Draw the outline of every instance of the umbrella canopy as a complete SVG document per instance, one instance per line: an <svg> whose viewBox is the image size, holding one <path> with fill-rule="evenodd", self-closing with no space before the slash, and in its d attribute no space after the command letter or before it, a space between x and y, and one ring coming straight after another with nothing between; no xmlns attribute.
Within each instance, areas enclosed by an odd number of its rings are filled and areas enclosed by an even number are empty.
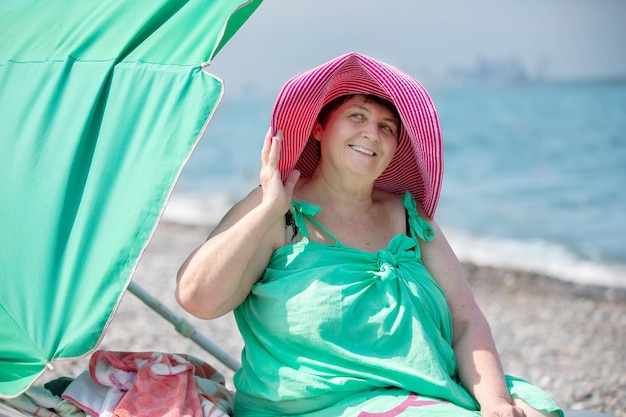
<svg viewBox="0 0 626 417"><path fill-rule="evenodd" d="M178 176L223 95L223 81L203 71L201 63L210 61L260 4L262 0L154 0L147 2L120 0L15 0L0 3L0 328L0 397L15 397L28 388L54 358L78 357L94 349L102 336L163 211Z"/></svg>

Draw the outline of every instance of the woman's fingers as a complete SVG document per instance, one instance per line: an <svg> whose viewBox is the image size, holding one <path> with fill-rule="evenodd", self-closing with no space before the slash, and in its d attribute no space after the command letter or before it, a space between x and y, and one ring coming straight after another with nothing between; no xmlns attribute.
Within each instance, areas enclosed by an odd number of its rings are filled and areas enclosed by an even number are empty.
<svg viewBox="0 0 626 417"><path fill-rule="evenodd" d="M268 163L273 167L278 167L278 163L280 158L282 148L283 138L283 132L279 130L275 136L271 137L271 141L269 153Z"/></svg>
<svg viewBox="0 0 626 417"><path fill-rule="evenodd" d="M283 139L283 135L282 131L278 131L276 135L271 135L271 127L266 134L261 154L261 161L264 168L269 167L273 168L277 168L281 153Z"/></svg>
<svg viewBox="0 0 626 417"><path fill-rule="evenodd" d="M277 202L281 210L287 207L291 200L293 190L300 176L300 172L297 169L292 171L283 182L279 168L278 169L284 139L283 132L279 130L276 135L272 135L270 130L266 136L262 151L262 165L260 175L261 185L263 189L263 200Z"/></svg>
<svg viewBox="0 0 626 417"><path fill-rule="evenodd" d="M271 126L266 133L261 153L261 161L263 165L267 164L270 152L270 150L272 143L272 137Z"/></svg>
<svg viewBox="0 0 626 417"><path fill-rule="evenodd" d="M274 137L269 130L265 138L265 140L262 151L262 163L260 175L261 184L264 190L264 194L271 196L277 196L281 195L283 186L280 172L278 168L278 162L280 158L282 143L282 132L278 132Z"/></svg>

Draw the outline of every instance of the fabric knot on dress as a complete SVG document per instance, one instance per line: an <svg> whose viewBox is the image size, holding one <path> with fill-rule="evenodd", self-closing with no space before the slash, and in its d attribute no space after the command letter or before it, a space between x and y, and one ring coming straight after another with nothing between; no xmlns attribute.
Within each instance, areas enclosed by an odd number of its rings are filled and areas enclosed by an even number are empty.
<svg viewBox="0 0 626 417"><path fill-rule="evenodd" d="M378 267L379 271L375 274L383 281L396 278L399 272L398 267L403 262L412 259L412 255L405 251L396 252L388 249L382 249L377 251L378 261Z"/></svg>
<svg viewBox="0 0 626 417"><path fill-rule="evenodd" d="M396 256L387 249L377 251L379 258L378 264L381 270L386 267L390 267L395 268L398 266L398 260Z"/></svg>

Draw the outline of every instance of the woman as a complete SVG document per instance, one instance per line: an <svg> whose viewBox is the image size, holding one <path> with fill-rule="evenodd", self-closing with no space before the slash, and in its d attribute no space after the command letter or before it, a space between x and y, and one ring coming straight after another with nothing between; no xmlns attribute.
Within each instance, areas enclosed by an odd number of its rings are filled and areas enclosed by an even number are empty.
<svg viewBox="0 0 626 417"><path fill-rule="evenodd" d="M178 303L195 316L211 320L233 310L245 343L241 368L236 375L236 416L523 416L562 415L556 404L541 391L526 382L504 375L488 324L475 301L462 267L433 218L440 190L442 159L439 123L431 99L418 81L394 67L352 52L295 77L284 86L275 105L271 128L262 147L261 185L232 208L203 244L190 255L179 271L177 293Z"/></svg>

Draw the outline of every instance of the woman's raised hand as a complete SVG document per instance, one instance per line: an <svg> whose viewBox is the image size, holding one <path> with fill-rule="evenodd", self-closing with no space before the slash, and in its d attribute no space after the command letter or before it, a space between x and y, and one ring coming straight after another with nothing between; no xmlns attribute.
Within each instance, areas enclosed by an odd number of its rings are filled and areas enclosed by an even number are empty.
<svg viewBox="0 0 626 417"><path fill-rule="evenodd" d="M261 154L261 159L262 165L260 173L260 180L263 193L262 199L264 203L275 204L282 212L286 212L290 206L294 188L300 175L299 170L293 170L283 183L281 178L281 174L278 167L278 163L280 159L283 141L283 131L278 131L276 135L272 135L271 128L267 132Z"/></svg>

